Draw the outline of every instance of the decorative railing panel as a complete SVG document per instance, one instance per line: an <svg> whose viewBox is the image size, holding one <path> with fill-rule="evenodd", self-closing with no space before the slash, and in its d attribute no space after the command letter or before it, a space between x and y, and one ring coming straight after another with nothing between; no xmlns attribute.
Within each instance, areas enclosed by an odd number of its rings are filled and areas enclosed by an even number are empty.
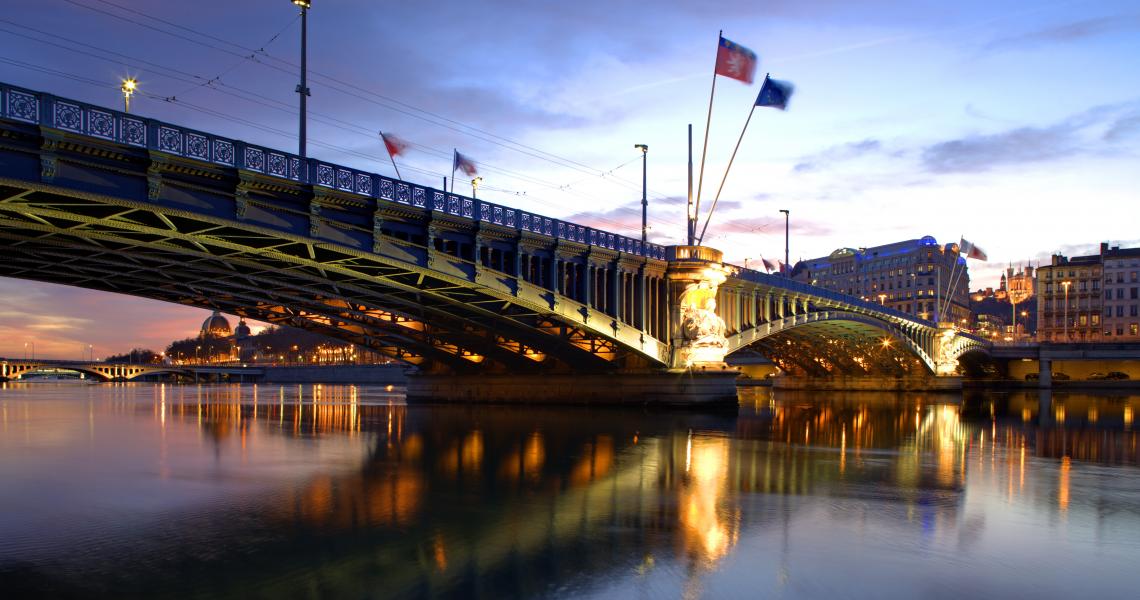
<svg viewBox="0 0 1140 600"><path fill-rule="evenodd" d="M508 207L314 159L303 159L293 154L93 105L0 83L0 117L139 148L143 148L226 167L230 167L376 199L442 212L458 217L653 259L666 260L666 252L663 246Z"/></svg>

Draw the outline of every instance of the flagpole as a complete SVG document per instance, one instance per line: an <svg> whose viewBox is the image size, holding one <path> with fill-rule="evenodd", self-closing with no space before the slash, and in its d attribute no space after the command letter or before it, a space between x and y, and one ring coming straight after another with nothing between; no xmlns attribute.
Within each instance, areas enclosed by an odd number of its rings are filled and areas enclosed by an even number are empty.
<svg viewBox="0 0 1140 600"><path fill-rule="evenodd" d="M956 283L956 277L960 279L960 273L958 273L958 265L957 258L961 256L961 251L965 243L964 237L960 235L960 241L952 269L949 282L948 283L946 300L942 302L942 306L939 307L941 312L939 313L944 315L951 303L952 296L950 291Z"/></svg>
<svg viewBox="0 0 1140 600"><path fill-rule="evenodd" d="M715 94L716 75L716 64L714 61L714 72L710 94L710 98L706 122L706 126L702 151L702 155L698 179L697 195L694 210L694 220L699 219L699 210L703 180L703 172L705 164L709 131L711 124L711 111ZM718 39L717 50L719 56L720 48L720 42L723 37L723 30L718 31ZM694 223L694 234L695 232L695 221Z"/></svg>
<svg viewBox="0 0 1140 600"><path fill-rule="evenodd" d="M389 153L390 159L397 176L397 178L402 180L402 177L399 172L395 162L391 151L388 147L387 141L384 137L383 131L380 131L380 135L383 143L384 141L385 147Z"/></svg>
<svg viewBox="0 0 1140 600"><path fill-rule="evenodd" d="M450 192L454 192L454 187L455 173L457 166L457 149L453 148L453 169L451 175L451 188Z"/></svg>
<svg viewBox="0 0 1140 600"><path fill-rule="evenodd" d="M693 171L692 148L692 124L688 124L688 189L687 212L686 224L687 236L687 245L693 246L695 239L695 230L693 212Z"/></svg>
<svg viewBox="0 0 1140 600"><path fill-rule="evenodd" d="M697 241L697 245L700 245L707 230L708 226L717 204L728 174L748 126L756 108L756 104L754 101L751 109L727 166L719 186L705 223L700 235Z"/></svg>

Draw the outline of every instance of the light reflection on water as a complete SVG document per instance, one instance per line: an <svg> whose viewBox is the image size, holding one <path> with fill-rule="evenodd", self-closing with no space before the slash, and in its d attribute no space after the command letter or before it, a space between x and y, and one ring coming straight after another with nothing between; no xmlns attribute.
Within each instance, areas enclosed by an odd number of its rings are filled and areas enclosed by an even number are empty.
<svg viewBox="0 0 1140 600"><path fill-rule="evenodd" d="M404 405L400 394L358 386L198 386L6 384L0 391L0 588L17 596L350 597L480 596L485 597L888 597L1133 595L1140 547L1140 454L1132 421L1140 397L1025 392L954 395L745 393L738 416L568 408Z"/></svg>

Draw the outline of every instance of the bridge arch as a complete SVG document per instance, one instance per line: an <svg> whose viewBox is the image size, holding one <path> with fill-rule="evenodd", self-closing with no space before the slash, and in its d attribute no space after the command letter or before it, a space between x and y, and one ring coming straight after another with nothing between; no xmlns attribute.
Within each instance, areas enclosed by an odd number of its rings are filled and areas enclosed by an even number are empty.
<svg viewBox="0 0 1140 600"><path fill-rule="evenodd" d="M807 372L820 370L817 366L829 365L822 370L831 372L830 366L839 366L842 362L847 367L868 372L876 370L897 371L902 369L899 351L903 350L931 373L936 371L936 362L930 351L922 330L907 323L896 323L866 314L841 310L819 310L800 314L787 316L736 334L726 339L729 353L753 346L770 357L778 359L782 352L779 343L783 343L785 352L801 355L794 359L786 357ZM813 352L813 357L801 356L806 352Z"/></svg>

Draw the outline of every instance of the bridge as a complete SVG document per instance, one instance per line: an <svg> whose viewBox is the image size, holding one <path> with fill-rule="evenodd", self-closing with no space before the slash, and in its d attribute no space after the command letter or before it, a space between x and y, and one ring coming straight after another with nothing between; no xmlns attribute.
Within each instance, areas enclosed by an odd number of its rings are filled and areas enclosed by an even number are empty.
<svg viewBox="0 0 1140 600"><path fill-rule="evenodd" d="M0 381L21 379L23 375L47 369L73 371L81 373L96 381L129 381L146 375L172 373L183 374L188 372L186 368L164 365L110 363L87 361L8 359L0 358Z"/></svg>
<svg viewBox="0 0 1140 600"><path fill-rule="evenodd" d="M599 394L660 401L735 398L733 370L725 368L724 356L746 347L761 351L788 372L810 377L856 374L911 378L953 375L960 355L985 348L985 341L874 303L725 263L719 250L697 246L662 246L510 207L44 93L0 83L0 276L51 282L202 307L336 337L417 367L420 374L409 393L474 401L504 395L531 399L535 386L556 387L568 398L590 399Z"/></svg>

